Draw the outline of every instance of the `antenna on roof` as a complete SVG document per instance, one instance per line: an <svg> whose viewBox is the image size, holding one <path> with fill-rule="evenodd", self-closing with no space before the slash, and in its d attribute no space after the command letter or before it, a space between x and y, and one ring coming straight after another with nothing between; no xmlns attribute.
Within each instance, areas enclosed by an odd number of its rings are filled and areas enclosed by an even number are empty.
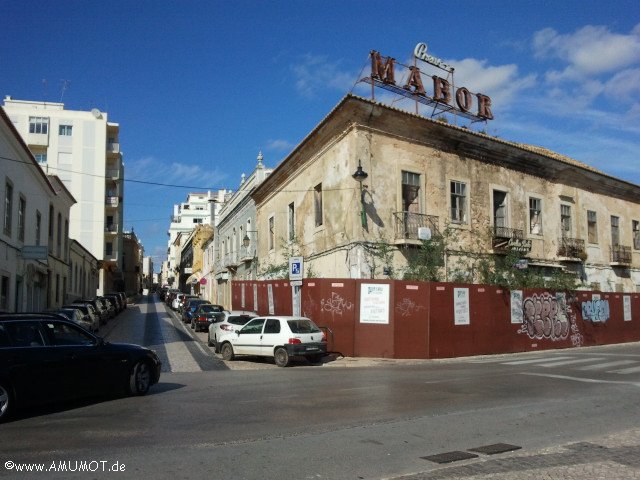
<svg viewBox="0 0 640 480"><path fill-rule="evenodd" d="M61 92L60 103L62 103L65 91L70 85L70 81L68 80L63 79L62 82Z"/></svg>

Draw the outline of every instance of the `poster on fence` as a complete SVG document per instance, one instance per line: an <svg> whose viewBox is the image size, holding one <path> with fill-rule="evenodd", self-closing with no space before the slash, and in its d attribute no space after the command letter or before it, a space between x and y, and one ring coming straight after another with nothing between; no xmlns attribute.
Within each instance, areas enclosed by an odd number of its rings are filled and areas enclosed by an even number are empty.
<svg viewBox="0 0 640 480"><path fill-rule="evenodd" d="M624 321L631 321L632 319L631 304L631 298L628 294L622 297L624 298L623 299Z"/></svg>
<svg viewBox="0 0 640 480"><path fill-rule="evenodd" d="M389 324L389 319L390 288L388 284L365 284L361 284L360 301L360 323Z"/></svg>
<svg viewBox="0 0 640 480"><path fill-rule="evenodd" d="M469 288L454 288L454 305L455 325L470 325L469 304Z"/></svg>
<svg viewBox="0 0 640 480"><path fill-rule="evenodd" d="M274 307L273 287L272 283L267 285L268 293L268 311L270 315L274 315L275 310Z"/></svg>
<svg viewBox="0 0 640 480"><path fill-rule="evenodd" d="M523 301L523 290L511 290L511 299L510 303L511 313L511 324L521 324L524 322Z"/></svg>

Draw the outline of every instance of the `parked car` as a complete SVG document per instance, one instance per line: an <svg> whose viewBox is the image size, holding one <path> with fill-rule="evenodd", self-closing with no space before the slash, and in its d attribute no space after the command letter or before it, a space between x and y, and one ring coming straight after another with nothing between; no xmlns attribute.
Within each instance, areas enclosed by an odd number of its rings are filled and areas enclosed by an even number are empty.
<svg viewBox="0 0 640 480"><path fill-rule="evenodd" d="M206 300L198 298L192 298L187 301L183 308L182 315L182 322L191 324L191 317L198 305L203 304L209 304L210 302Z"/></svg>
<svg viewBox="0 0 640 480"><path fill-rule="evenodd" d="M81 310L84 315L86 320L91 324L90 331L94 332L98 332L100 327L100 321L94 310L92 305L87 303L71 303L73 304L64 305L60 308L66 309L67 308L73 308Z"/></svg>
<svg viewBox="0 0 640 480"><path fill-rule="evenodd" d="M94 312L98 318L100 325L106 324L108 320L108 312L97 299L89 300L91 299L80 299L71 303L75 304L89 304L93 306Z"/></svg>
<svg viewBox="0 0 640 480"><path fill-rule="evenodd" d="M227 361L233 360L236 355L251 355L273 357L277 366L284 367L289 365L292 357L301 356L305 357L312 362L318 362L326 355L327 347L325 335L315 324L312 320L304 317L286 316L269 317L256 317L238 330L224 334L219 339L222 358Z"/></svg>
<svg viewBox="0 0 640 480"><path fill-rule="evenodd" d="M127 297L125 292L110 292L111 294L115 294L119 296L120 296L123 306L124 309L128 308L127 307Z"/></svg>
<svg viewBox="0 0 640 480"><path fill-rule="evenodd" d="M174 298L179 294L182 293L180 290L174 289L170 289L167 293L165 297L165 304L170 307Z"/></svg>
<svg viewBox="0 0 640 480"><path fill-rule="evenodd" d="M6 419L14 409L24 406L80 397L126 392L131 395L145 395L150 387L160 381L161 363L155 352L137 345L110 343L58 315L41 313L37 314L0 314L0 421Z"/></svg>
<svg viewBox="0 0 640 480"><path fill-rule="evenodd" d="M124 311L124 305L120 296L116 294L104 294L103 297L112 301L116 305L116 309L117 313L120 313L123 309Z"/></svg>
<svg viewBox="0 0 640 480"><path fill-rule="evenodd" d="M107 306L109 310L112 314L114 318L116 317L119 312L119 306L117 302L116 297L111 297L104 296L100 297Z"/></svg>
<svg viewBox="0 0 640 480"><path fill-rule="evenodd" d="M93 331L93 327L91 319L83 313L80 309L76 308L62 308L53 312L54 313L62 315L69 320L81 326L89 331Z"/></svg>
<svg viewBox="0 0 640 480"><path fill-rule="evenodd" d="M224 310L223 306L206 303L202 304L199 304L194 311L191 317L191 328L197 332L200 331L208 331L210 325L215 321L220 321L224 318L223 314Z"/></svg>
<svg viewBox="0 0 640 480"><path fill-rule="evenodd" d="M115 308L113 304L110 300L105 297L101 296L97 297L96 296L96 300L101 303L104 308L106 309L108 318L111 319L115 318L116 314L116 312Z"/></svg>
<svg viewBox="0 0 640 480"><path fill-rule="evenodd" d="M226 310L222 313L222 317L219 321L215 321L209 326L208 335L208 345L214 348L215 353L219 353L219 342L216 340L221 337L223 333L230 333L237 329L239 329L252 319L258 316L256 312L240 310L226 311Z"/></svg>

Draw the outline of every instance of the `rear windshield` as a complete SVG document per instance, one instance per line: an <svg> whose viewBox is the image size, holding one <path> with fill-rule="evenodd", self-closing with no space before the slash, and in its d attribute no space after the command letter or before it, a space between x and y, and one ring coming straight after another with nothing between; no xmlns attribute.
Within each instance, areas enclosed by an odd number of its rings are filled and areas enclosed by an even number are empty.
<svg viewBox="0 0 640 480"><path fill-rule="evenodd" d="M307 319L299 319L295 320L288 320L287 322L292 332L293 333L302 334L311 333L315 333L320 332L319 328L311 321Z"/></svg>
<svg viewBox="0 0 640 480"><path fill-rule="evenodd" d="M220 307L216 305L205 304L200 306L200 311L207 313L212 312L219 312L221 311Z"/></svg>
<svg viewBox="0 0 640 480"><path fill-rule="evenodd" d="M255 317L247 315L240 315L234 316L236 315L232 316L229 316L228 321L228 323L236 325L244 325L250 320Z"/></svg>

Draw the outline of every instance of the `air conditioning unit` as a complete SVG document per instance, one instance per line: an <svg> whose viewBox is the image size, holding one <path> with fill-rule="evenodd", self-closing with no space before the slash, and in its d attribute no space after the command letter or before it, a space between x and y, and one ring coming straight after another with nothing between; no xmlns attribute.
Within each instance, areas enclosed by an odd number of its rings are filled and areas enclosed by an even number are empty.
<svg viewBox="0 0 640 480"><path fill-rule="evenodd" d="M431 229L428 227L419 227L418 230L418 237L420 240L427 241L431 239L432 235Z"/></svg>

